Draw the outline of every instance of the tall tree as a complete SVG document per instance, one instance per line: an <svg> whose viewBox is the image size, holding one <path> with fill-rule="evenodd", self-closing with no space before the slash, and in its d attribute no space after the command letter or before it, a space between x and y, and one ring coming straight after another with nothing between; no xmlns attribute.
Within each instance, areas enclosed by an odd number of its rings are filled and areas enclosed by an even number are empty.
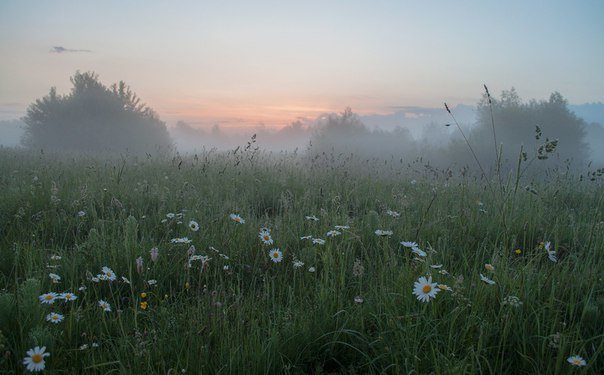
<svg viewBox="0 0 604 375"><path fill-rule="evenodd" d="M492 98L489 105L489 98L485 95L477 105L477 125L470 134L470 141L480 158L493 164L496 157L492 121L493 117L497 147L502 150L502 163L509 166L514 165L518 157L521 144L528 157L539 154L541 159L550 159L544 164L552 166L561 162L576 165L580 165L586 161L590 151L585 141L586 122L569 110L567 101L557 92L552 93L548 100L532 100L524 102L514 88L508 91L503 91L499 98ZM545 144L554 140L558 140L554 152L545 153Z"/></svg>
<svg viewBox="0 0 604 375"><path fill-rule="evenodd" d="M140 101L138 97L123 81L113 85L109 88L102 84L94 72L77 73L71 78L72 90L68 95L59 95L54 87L50 89L49 94L31 104L24 119L26 126L22 144L27 147L38 149L95 152L129 151L134 153L153 152L171 149L171 141L165 123L160 120L153 110Z"/></svg>

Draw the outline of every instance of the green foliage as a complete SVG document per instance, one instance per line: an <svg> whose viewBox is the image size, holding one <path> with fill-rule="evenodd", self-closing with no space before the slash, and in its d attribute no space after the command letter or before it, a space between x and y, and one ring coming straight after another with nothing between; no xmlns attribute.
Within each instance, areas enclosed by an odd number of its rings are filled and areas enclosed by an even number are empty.
<svg viewBox="0 0 604 375"><path fill-rule="evenodd" d="M10 293L0 293L0 330L7 332L12 328L11 324L17 320L16 311L16 302L14 296Z"/></svg>
<svg viewBox="0 0 604 375"><path fill-rule="evenodd" d="M551 148L554 143L560 143L556 149L556 160L546 163L542 167L552 166L565 162L578 167L582 166L587 159L589 152L585 139L586 123L569 110L567 102L558 91L551 94L549 100L532 100L524 102L513 87L510 91L503 91L500 98L493 98L485 94L478 104L477 113L478 120L476 128L472 130L469 139L475 149L479 159L487 165L494 165L496 156L493 150L502 148L502 161L508 168L513 168L522 144L524 152L531 156L536 154L543 160L548 158L545 152L545 148ZM493 145L493 118L494 122L497 146ZM541 139L541 135L547 135L548 139Z"/></svg>
<svg viewBox="0 0 604 375"><path fill-rule="evenodd" d="M37 297L42 294L41 285L39 280L32 278L28 278L19 285L18 294L18 302L17 309L18 319L23 330L26 331L38 322L42 320L40 315L41 309L40 304Z"/></svg>
<svg viewBox="0 0 604 375"><path fill-rule="evenodd" d="M0 150L0 178L3 182L0 248L3 269L0 316L7 355L0 363L11 372L23 372L22 358L33 345L46 346L50 353L45 366L51 372L175 373L183 369L193 373L569 373L574 369L565 360L576 353L586 359L588 372L599 373L604 366L601 319L604 308L604 202L599 181L570 175L550 174L501 202L477 176L464 170L440 171L420 163L385 162L332 154L316 157L266 154L250 148L237 153L203 153L190 158L133 158L118 162L88 158L72 159L54 155ZM422 303L412 294L414 282L426 274L453 291L441 290L433 301ZM38 295L48 292L75 292L78 300L39 304ZM416 241L428 255L420 260L399 241ZM117 273L116 281L92 281L105 265ZM263 246L258 237L260 227L270 228L275 244ZM284 252L282 263L272 263L267 254L274 245ZM65 315L65 320L55 325L44 320L50 311ZM188 260L189 245L211 260ZM339 236L325 237L337 225L349 225ZM322 246L300 238L307 235L327 240ZM375 229L392 229L392 237L376 237ZM558 261L550 261L544 242L549 241ZM102 299L111 304L112 312L104 312L97 303ZM228 216L239 212L246 224L237 224ZM497 282L493 286L480 281L480 272ZM171 239L189 237L191 244L173 244ZM61 282L52 284L48 272L60 274ZM188 229L190 219L200 223L200 231ZM153 261L149 250L157 246L159 257ZM295 259L305 263L300 269L292 266ZM306 220L305 215L315 215L319 221ZM494 265L495 271L486 270L485 263ZM136 268L140 256L144 267Z"/></svg>
<svg viewBox="0 0 604 375"><path fill-rule="evenodd" d="M133 91L123 82L107 87L100 82L97 75L91 72L82 73L78 72L70 79L73 85L71 93L63 96L59 95L53 86L48 95L29 106L26 117L22 120L26 123L25 133L22 142L28 148L36 149L84 152L89 153L129 152L134 154L166 152L171 148L171 141L165 125L150 108L143 104Z"/></svg>
<svg viewBox="0 0 604 375"><path fill-rule="evenodd" d="M29 347L40 346L46 346L47 350L54 350L54 343L56 339L56 333L52 333L52 327L44 326L40 325L32 328L29 332L28 336L27 343Z"/></svg>

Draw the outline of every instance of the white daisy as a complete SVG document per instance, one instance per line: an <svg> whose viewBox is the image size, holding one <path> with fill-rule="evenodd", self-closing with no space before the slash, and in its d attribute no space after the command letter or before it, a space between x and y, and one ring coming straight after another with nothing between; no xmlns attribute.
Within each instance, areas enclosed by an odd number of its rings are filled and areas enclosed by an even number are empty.
<svg viewBox="0 0 604 375"><path fill-rule="evenodd" d="M127 284L131 284L130 280L124 276L121 277L121 278L123 282Z"/></svg>
<svg viewBox="0 0 604 375"><path fill-rule="evenodd" d="M552 249L551 242L549 241L547 241L543 243L543 247L546 251L548 255L548 259L553 262L556 263L557 261L556 251Z"/></svg>
<svg viewBox="0 0 604 375"><path fill-rule="evenodd" d="M269 245L273 244L274 241L273 240L268 229L262 229L259 233L259 237L264 244Z"/></svg>
<svg viewBox="0 0 604 375"><path fill-rule="evenodd" d="M335 225L334 229L335 228L337 230L345 230L350 229L350 226L346 225Z"/></svg>
<svg viewBox="0 0 604 375"><path fill-rule="evenodd" d="M374 233L378 236L391 236L393 233L393 231L389 230L376 229Z"/></svg>
<svg viewBox="0 0 604 375"><path fill-rule="evenodd" d="M413 247L411 250L413 253L420 257L426 257L427 255L427 253L419 248L420 247Z"/></svg>
<svg viewBox="0 0 604 375"><path fill-rule="evenodd" d="M438 289L448 291L450 292L453 291L448 285L444 284L438 284Z"/></svg>
<svg viewBox="0 0 604 375"><path fill-rule="evenodd" d="M524 303L517 297L512 295L508 295L510 296L505 297L502 302L501 304L504 305L508 305L514 307L519 307Z"/></svg>
<svg viewBox="0 0 604 375"><path fill-rule="evenodd" d="M293 262L293 268L296 269L300 268L304 266L304 262L301 261L297 259L296 258Z"/></svg>
<svg viewBox="0 0 604 375"><path fill-rule="evenodd" d="M229 215L230 219L237 223L242 224L246 223L245 222L245 220L239 215L233 213Z"/></svg>
<svg viewBox="0 0 604 375"><path fill-rule="evenodd" d="M63 294L62 292L58 298L64 299L66 301L73 301L77 299L78 297L74 294L70 292L64 292Z"/></svg>
<svg viewBox="0 0 604 375"><path fill-rule="evenodd" d="M181 238L174 238L169 241L173 244L188 244L192 242L192 240L189 240L188 237L183 237Z"/></svg>
<svg viewBox="0 0 604 375"><path fill-rule="evenodd" d="M191 219L188 225L189 227L192 231L197 232L199 229L200 228L198 223L196 221L192 220Z"/></svg>
<svg viewBox="0 0 604 375"><path fill-rule="evenodd" d="M554 251L548 251L548 259L553 262L556 263L557 261L556 252Z"/></svg>
<svg viewBox="0 0 604 375"><path fill-rule="evenodd" d="M316 269L315 267L309 267L308 272L313 273L317 270Z"/></svg>
<svg viewBox="0 0 604 375"><path fill-rule="evenodd" d="M327 232L326 237L334 237L342 234L340 233L342 232L340 232L336 230L329 230L331 231Z"/></svg>
<svg viewBox="0 0 604 375"><path fill-rule="evenodd" d="M326 241L322 239L318 238L313 238L312 241L313 244L324 245Z"/></svg>
<svg viewBox="0 0 604 375"><path fill-rule="evenodd" d="M439 269L443 267L443 264L437 264L435 265L430 265L430 267L435 269Z"/></svg>
<svg viewBox="0 0 604 375"><path fill-rule="evenodd" d="M277 263L281 262L283 258L283 254L282 253L278 248L275 248L269 251L269 256L271 260L275 263Z"/></svg>
<svg viewBox="0 0 604 375"><path fill-rule="evenodd" d="M54 273L49 273L49 278L51 279L52 283L56 284L60 282L61 278L62 277Z"/></svg>
<svg viewBox="0 0 604 375"><path fill-rule="evenodd" d="M111 307L109 303L103 300L99 300L98 303L101 308L106 312L112 312Z"/></svg>
<svg viewBox="0 0 604 375"><path fill-rule="evenodd" d="M492 285L496 284L496 282L488 278L482 274L480 274L480 280L490 285Z"/></svg>
<svg viewBox="0 0 604 375"><path fill-rule="evenodd" d="M52 312L46 316L46 320L54 324L57 324L64 320L64 316L60 314Z"/></svg>
<svg viewBox="0 0 604 375"><path fill-rule="evenodd" d="M105 280L113 281L116 280L116 275L114 271L110 268L106 266L105 265L102 269L102 274L105 278Z"/></svg>
<svg viewBox="0 0 604 375"><path fill-rule="evenodd" d="M395 211L389 210L388 211L387 209L386 214L392 217L400 217L400 213Z"/></svg>
<svg viewBox="0 0 604 375"><path fill-rule="evenodd" d="M174 213L169 213L165 215L167 216L166 217L169 219L174 219L175 215Z"/></svg>
<svg viewBox="0 0 604 375"><path fill-rule="evenodd" d="M41 347L37 346L31 349L26 352L27 356L23 360L23 365L25 365L28 371L32 372L36 372L44 370L45 366L45 362L44 357L50 356L50 353L45 352L46 347L39 348Z"/></svg>
<svg viewBox="0 0 604 375"><path fill-rule="evenodd" d="M363 297L359 296L355 296L354 298L354 302L358 304L360 304L364 302L364 301Z"/></svg>
<svg viewBox="0 0 604 375"><path fill-rule="evenodd" d="M582 357L577 355L573 355L568 357L567 360L571 365L579 367L586 366L586 362Z"/></svg>
<svg viewBox="0 0 604 375"><path fill-rule="evenodd" d="M58 255L53 255L49 258L52 260L53 260L57 261L62 259L62 257Z"/></svg>
<svg viewBox="0 0 604 375"><path fill-rule="evenodd" d="M495 271L495 267L491 264L488 263L484 265L485 269L489 271L493 272Z"/></svg>
<svg viewBox="0 0 604 375"><path fill-rule="evenodd" d="M157 284L157 280L153 279L148 280L147 282L149 286L153 286Z"/></svg>
<svg viewBox="0 0 604 375"><path fill-rule="evenodd" d="M419 247L419 245L415 242L401 241L400 244L405 247L409 248L413 249L411 248Z"/></svg>
<svg viewBox="0 0 604 375"><path fill-rule="evenodd" d="M87 214L86 213L85 211L79 211L77 215L79 216L77 217L83 217Z"/></svg>
<svg viewBox="0 0 604 375"><path fill-rule="evenodd" d="M437 294L440 290L437 283L432 283L432 277L430 276L427 278L422 276L414 283L414 287L413 294L417 296L417 299L423 302L429 302L431 298L435 298Z"/></svg>
<svg viewBox="0 0 604 375"><path fill-rule="evenodd" d="M312 240L312 235L306 235L308 236L304 236L300 237L300 240Z"/></svg>
<svg viewBox="0 0 604 375"><path fill-rule="evenodd" d="M203 263L207 262L212 259L207 256L201 255L193 255L188 259L191 261L199 260L200 261Z"/></svg>
<svg viewBox="0 0 604 375"><path fill-rule="evenodd" d="M50 293L43 294L39 296L39 301L44 304L53 304L58 297L57 293L53 292L48 292Z"/></svg>
<svg viewBox="0 0 604 375"><path fill-rule="evenodd" d="M319 221L319 217L318 219L315 215L311 215L309 216L305 216L305 219L311 221Z"/></svg>

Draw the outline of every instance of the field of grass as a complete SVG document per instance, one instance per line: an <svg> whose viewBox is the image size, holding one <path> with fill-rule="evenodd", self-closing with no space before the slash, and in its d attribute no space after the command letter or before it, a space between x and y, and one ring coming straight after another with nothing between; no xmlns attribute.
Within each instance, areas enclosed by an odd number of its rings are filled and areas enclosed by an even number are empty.
<svg viewBox="0 0 604 375"><path fill-rule="evenodd" d="M294 154L268 154L247 149L228 153L209 152L185 158L130 158L105 161L0 149L0 372L23 372L28 349L45 346L44 368L48 373L351 373L488 373L543 374L604 372L604 192L599 181L552 173L539 180L490 184L470 173L436 170L419 162L360 160L344 155L324 155L313 158ZM439 292L425 303L412 293L419 278L430 276ZM52 292L72 292L78 299L41 303L40 296ZM258 234L266 227L274 243L265 245ZM576 354L587 363L577 367L566 360ZM283 254L280 262L268 253L277 247ZM401 245L402 241L417 242L419 251ZM47 321L49 313L59 313L63 320ZM229 215L238 213L245 223L235 222ZM326 235L337 226L346 226L333 236ZM392 231L391 235L376 236L376 230ZM191 243L174 243L186 237ZM106 312L98 301L108 303ZM51 273L61 277L54 282Z"/></svg>

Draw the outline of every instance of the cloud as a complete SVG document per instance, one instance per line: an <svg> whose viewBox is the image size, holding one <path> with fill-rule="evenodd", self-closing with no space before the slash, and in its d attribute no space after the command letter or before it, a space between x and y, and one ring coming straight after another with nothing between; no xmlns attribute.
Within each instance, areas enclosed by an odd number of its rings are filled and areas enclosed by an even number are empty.
<svg viewBox="0 0 604 375"><path fill-rule="evenodd" d="M69 49L62 46L53 46L50 51L50 53L69 53L88 52L92 52L91 50L83 49Z"/></svg>

